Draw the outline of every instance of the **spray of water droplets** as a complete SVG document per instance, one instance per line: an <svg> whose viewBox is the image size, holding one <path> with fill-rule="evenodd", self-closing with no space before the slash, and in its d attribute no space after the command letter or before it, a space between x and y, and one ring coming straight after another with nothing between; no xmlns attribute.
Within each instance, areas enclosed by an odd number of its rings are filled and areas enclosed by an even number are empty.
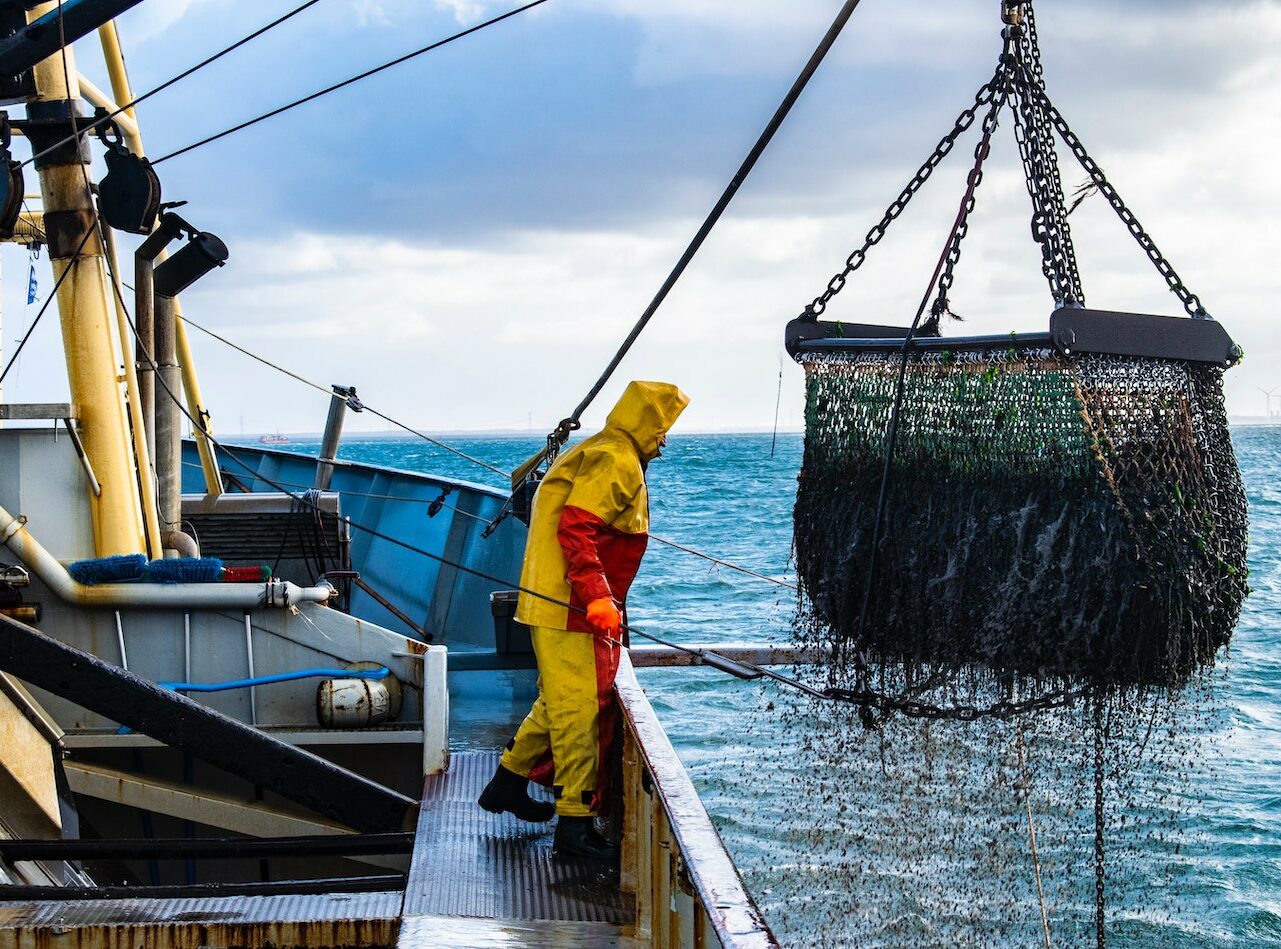
<svg viewBox="0 0 1281 949"><path fill-rule="evenodd" d="M795 703L805 766L778 772L793 788L798 809L777 828L779 839L820 864L826 887L771 892L769 908L786 934L789 915L821 920L822 945L1141 945L1151 927L1179 916L1181 875L1198 843L1179 819L1214 772L1206 737L1218 725L1213 663L1229 640L1246 592L1244 493L1229 439L1218 367L1116 356L1066 356L1012 347L910 355L884 521L874 528L899 353L807 356L807 433L795 518L797 566L802 590L795 635L801 645L822 650L830 660L809 672L815 683L861 701L854 704ZM874 569L869 556L874 534L880 537ZM815 866L794 878L813 881Z"/></svg>

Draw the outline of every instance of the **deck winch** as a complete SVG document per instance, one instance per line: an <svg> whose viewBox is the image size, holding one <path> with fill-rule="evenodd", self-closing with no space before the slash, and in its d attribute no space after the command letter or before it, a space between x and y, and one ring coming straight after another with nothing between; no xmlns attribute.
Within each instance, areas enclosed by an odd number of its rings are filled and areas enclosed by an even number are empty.
<svg viewBox="0 0 1281 949"><path fill-rule="evenodd" d="M1032 708L1118 687L1178 688L1229 640L1246 593L1246 506L1227 426L1221 375L1242 353L1181 280L1046 95L1031 3L1006 0L1002 52L995 72L865 240L787 331L787 350L805 367L807 386L805 457L795 512L797 562L805 606L801 635L832 650L832 690L872 708L947 717L962 682L979 683L957 717L974 717L980 695L997 710ZM943 338L939 334L976 195L1002 114L1011 116L1032 207L1032 232L1056 308L1044 332ZM982 132L956 218L910 327L821 322L818 318L965 131L976 124ZM1056 155L1057 135L1090 177L1080 194L1099 193L1106 198L1189 314L1180 318L1086 310Z"/></svg>

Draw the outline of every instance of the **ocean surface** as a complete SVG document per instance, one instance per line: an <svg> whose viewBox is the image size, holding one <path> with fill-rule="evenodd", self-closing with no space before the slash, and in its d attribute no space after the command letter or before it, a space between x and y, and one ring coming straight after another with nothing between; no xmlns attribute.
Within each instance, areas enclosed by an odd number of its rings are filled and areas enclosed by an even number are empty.
<svg viewBox="0 0 1281 949"><path fill-rule="evenodd" d="M1033 722L1016 735L1012 725L960 734L958 726L893 723L881 732L867 734L846 714L815 708L774 684L744 683L707 669L642 670L643 683L750 888L785 944L790 946L1047 945L1061 946L1094 945L1093 801L1084 732L1068 713L1039 733ZM1251 594L1229 652L1185 700L1153 711L1150 721L1118 722L1110 755L1106 930L1109 945L1143 947L1281 947L1281 448L1281 427L1235 429L1234 439L1249 498ZM791 509L802 452L801 435L676 435L649 473L653 533L790 583ZM788 642L795 608L794 591L653 543L629 601L633 624L687 643ZM344 443L342 457L497 484L494 476L419 440L351 437ZM508 470L538 448L538 437L451 438L458 448ZM1031 857L1029 826L1039 835L1038 857ZM281 446L314 453L314 442ZM1021 765L1012 748L1028 750Z"/></svg>

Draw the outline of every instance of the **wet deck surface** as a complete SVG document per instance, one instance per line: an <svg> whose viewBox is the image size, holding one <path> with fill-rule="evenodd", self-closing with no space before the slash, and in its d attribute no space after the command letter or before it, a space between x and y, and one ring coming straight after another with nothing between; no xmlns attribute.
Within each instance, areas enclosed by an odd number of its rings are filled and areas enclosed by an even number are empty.
<svg viewBox="0 0 1281 949"><path fill-rule="evenodd" d="M400 949L452 946L459 949L581 947L585 949L637 949L641 944L630 935L635 916L632 899L618 890L616 877L595 863L552 860L552 823L536 825L481 810L475 802L498 763L497 752L466 752L452 755L449 773L427 778L419 817L414 852L404 892L166 900L148 899L0 904L0 946L14 930L30 937L73 931L94 944L185 945L186 934L196 929L245 945L290 944L384 946L394 941ZM538 788L533 794L550 800L550 793Z"/></svg>
<svg viewBox="0 0 1281 949"><path fill-rule="evenodd" d="M634 921L632 900L618 890L616 878L591 861L579 863L552 859L552 824L529 824L508 814L492 815L477 807L476 800L497 766L498 753L471 752L452 755L448 773L427 779L417 831L417 840L405 894L404 916L450 916L507 920L551 921L627 925ZM550 800L550 795L540 788L534 794Z"/></svg>

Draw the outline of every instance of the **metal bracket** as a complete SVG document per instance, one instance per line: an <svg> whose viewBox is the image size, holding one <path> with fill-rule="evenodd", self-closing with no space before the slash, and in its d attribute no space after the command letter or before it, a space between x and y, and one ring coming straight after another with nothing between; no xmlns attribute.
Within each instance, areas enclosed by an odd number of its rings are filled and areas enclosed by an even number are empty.
<svg viewBox="0 0 1281 949"><path fill-rule="evenodd" d="M787 323L785 334L785 348L794 359L802 352L807 351L805 344L813 340L848 339L874 339L903 341L909 328L877 324L847 323L832 321L821 321L799 317ZM935 328L933 331L918 332L917 338L929 338L939 336Z"/></svg>
<svg viewBox="0 0 1281 949"><path fill-rule="evenodd" d="M100 497L102 491L101 486L95 474L82 442L70 418L62 418L63 422L84 470L91 489L95 497Z"/></svg>
<svg viewBox="0 0 1281 949"><path fill-rule="evenodd" d="M1208 318L1196 319L1094 310L1074 307L1062 307L1050 316L1050 331L1055 347L1064 353L1100 353L1208 363L1231 366L1240 360L1242 353L1221 324Z"/></svg>
<svg viewBox="0 0 1281 949"><path fill-rule="evenodd" d="M1233 366L1243 355L1221 324L1207 318L1197 319L1095 310L1069 306L1056 309L1050 317L1048 332L946 337L925 334L914 338L911 347L930 350L1001 349L1011 347L1053 347L1063 354L1095 353ZM908 330L902 327L808 321L802 318L788 323L784 342L793 359L806 352L863 352L899 350Z"/></svg>

